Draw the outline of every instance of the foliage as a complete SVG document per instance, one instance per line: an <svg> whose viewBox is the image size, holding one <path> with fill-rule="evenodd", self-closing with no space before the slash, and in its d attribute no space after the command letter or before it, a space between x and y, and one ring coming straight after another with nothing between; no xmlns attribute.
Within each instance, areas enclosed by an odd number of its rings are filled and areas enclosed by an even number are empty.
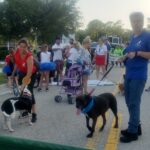
<svg viewBox="0 0 150 150"><path fill-rule="evenodd" d="M6 47L2 47L1 49L0 47L0 60L4 60L6 56L6 54L7 56L9 52L8 51Z"/></svg>
<svg viewBox="0 0 150 150"><path fill-rule="evenodd" d="M25 36L31 38L29 39L33 39L37 38L38 42L48 42L53 40L56 35L66 34L72 32L76 31L77 29L80 25L80 18L78 9L76 7L76 0L22 0L6 0L2 3L0 3L0 36L2 36L7 40L18 39Z"/></svg>
<svg viewBox="0 0 150 150"><path fill-rule="evenodd" d="M102 36L110 35L114 35L118 36L122 38L124 42L127 41L128 41L130 34L131 36L131 32L132 31L123 29L123 25L121 21L119 20L116 22L114 22L110 21L105 23L99 20L93 20L88 24L87 29L83 30L80 30L76 32L76 36L77 36L79 40L84 38L81 37L85 36L84 37L88 35L90 36L92 40L96 41Z"/></svg>
<svg viewBox="0 0 150 150"><path fill-rule="evenodd" d="M6 83L7 81L5 74L1 73L0 74L0 84Z"/></svg>

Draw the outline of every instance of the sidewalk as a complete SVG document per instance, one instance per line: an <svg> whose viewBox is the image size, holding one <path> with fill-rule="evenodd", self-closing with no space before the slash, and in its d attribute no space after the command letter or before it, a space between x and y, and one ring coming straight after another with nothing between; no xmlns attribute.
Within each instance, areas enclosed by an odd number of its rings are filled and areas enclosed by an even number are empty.
<svg viewBox="0 0 150 150"><path fill-rule="evenodd" d="M7 94L11 94L12 93L12 89L8 88L6 84L1 84L0 87L0 96Z"/></svg>

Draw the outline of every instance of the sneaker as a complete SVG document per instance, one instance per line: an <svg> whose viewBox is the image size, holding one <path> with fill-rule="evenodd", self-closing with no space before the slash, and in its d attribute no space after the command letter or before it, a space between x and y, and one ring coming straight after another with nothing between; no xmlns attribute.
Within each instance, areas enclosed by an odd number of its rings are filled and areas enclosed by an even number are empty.
<svg viewBox="0 0 150 150"><path fill-rule="evenodd" d="M148 89L145 89L146 92L150 92L150 87L146 88Z"/></svg>
<svg viewBox="0 0 150 150"><path fill-rule="evenodd" d="M127 136L128 134L128 129L124 129L126 130L121 130L121 133L123 136ZM141 125L138 126L138 131L137 135L140 136L142 135L142 132Z"/></svg>
<svg viewBox="0 0 150 150"><path fill-rule="evenodd" d="M50 88L46 88L46 91L50 90L48 89Z"/></svg>
<svg viewBox="0 0 150 150"><path fill-rule="evenodd" d="M34 123L37 121L37 115L34 113L32 113L32 117L31 122Z"/></svg>
<svg viewBox="0 0 150 150"><path fill-rule="evenodd" d="M128 135L120 137L120 142L125 143L127 143L138 140L138 134L134 133L132 133L128 132Z"/></svg>

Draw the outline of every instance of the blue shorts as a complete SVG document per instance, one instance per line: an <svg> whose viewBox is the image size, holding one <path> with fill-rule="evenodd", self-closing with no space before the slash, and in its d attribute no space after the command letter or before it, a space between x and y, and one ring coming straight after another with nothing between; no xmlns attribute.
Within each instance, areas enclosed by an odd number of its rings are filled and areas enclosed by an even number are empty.
<svg viewBox="0 0 150 150"><path fill-rule="evenodd" d="M83 73L81 74L89 76L91 74L91 70L89 69L83 70Z"/></svg>

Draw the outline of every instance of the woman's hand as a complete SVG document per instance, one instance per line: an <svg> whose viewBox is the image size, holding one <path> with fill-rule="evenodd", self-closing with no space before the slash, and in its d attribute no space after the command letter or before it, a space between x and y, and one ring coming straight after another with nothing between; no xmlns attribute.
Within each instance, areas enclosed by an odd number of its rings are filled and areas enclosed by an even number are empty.
<svg viewBox="0 0 150 150"><path fill-rule="evenodd" d="M25 76L22 81L23 85L25 85L25 86L29 84L31 82L31 78L29 76Z"/></svg>

